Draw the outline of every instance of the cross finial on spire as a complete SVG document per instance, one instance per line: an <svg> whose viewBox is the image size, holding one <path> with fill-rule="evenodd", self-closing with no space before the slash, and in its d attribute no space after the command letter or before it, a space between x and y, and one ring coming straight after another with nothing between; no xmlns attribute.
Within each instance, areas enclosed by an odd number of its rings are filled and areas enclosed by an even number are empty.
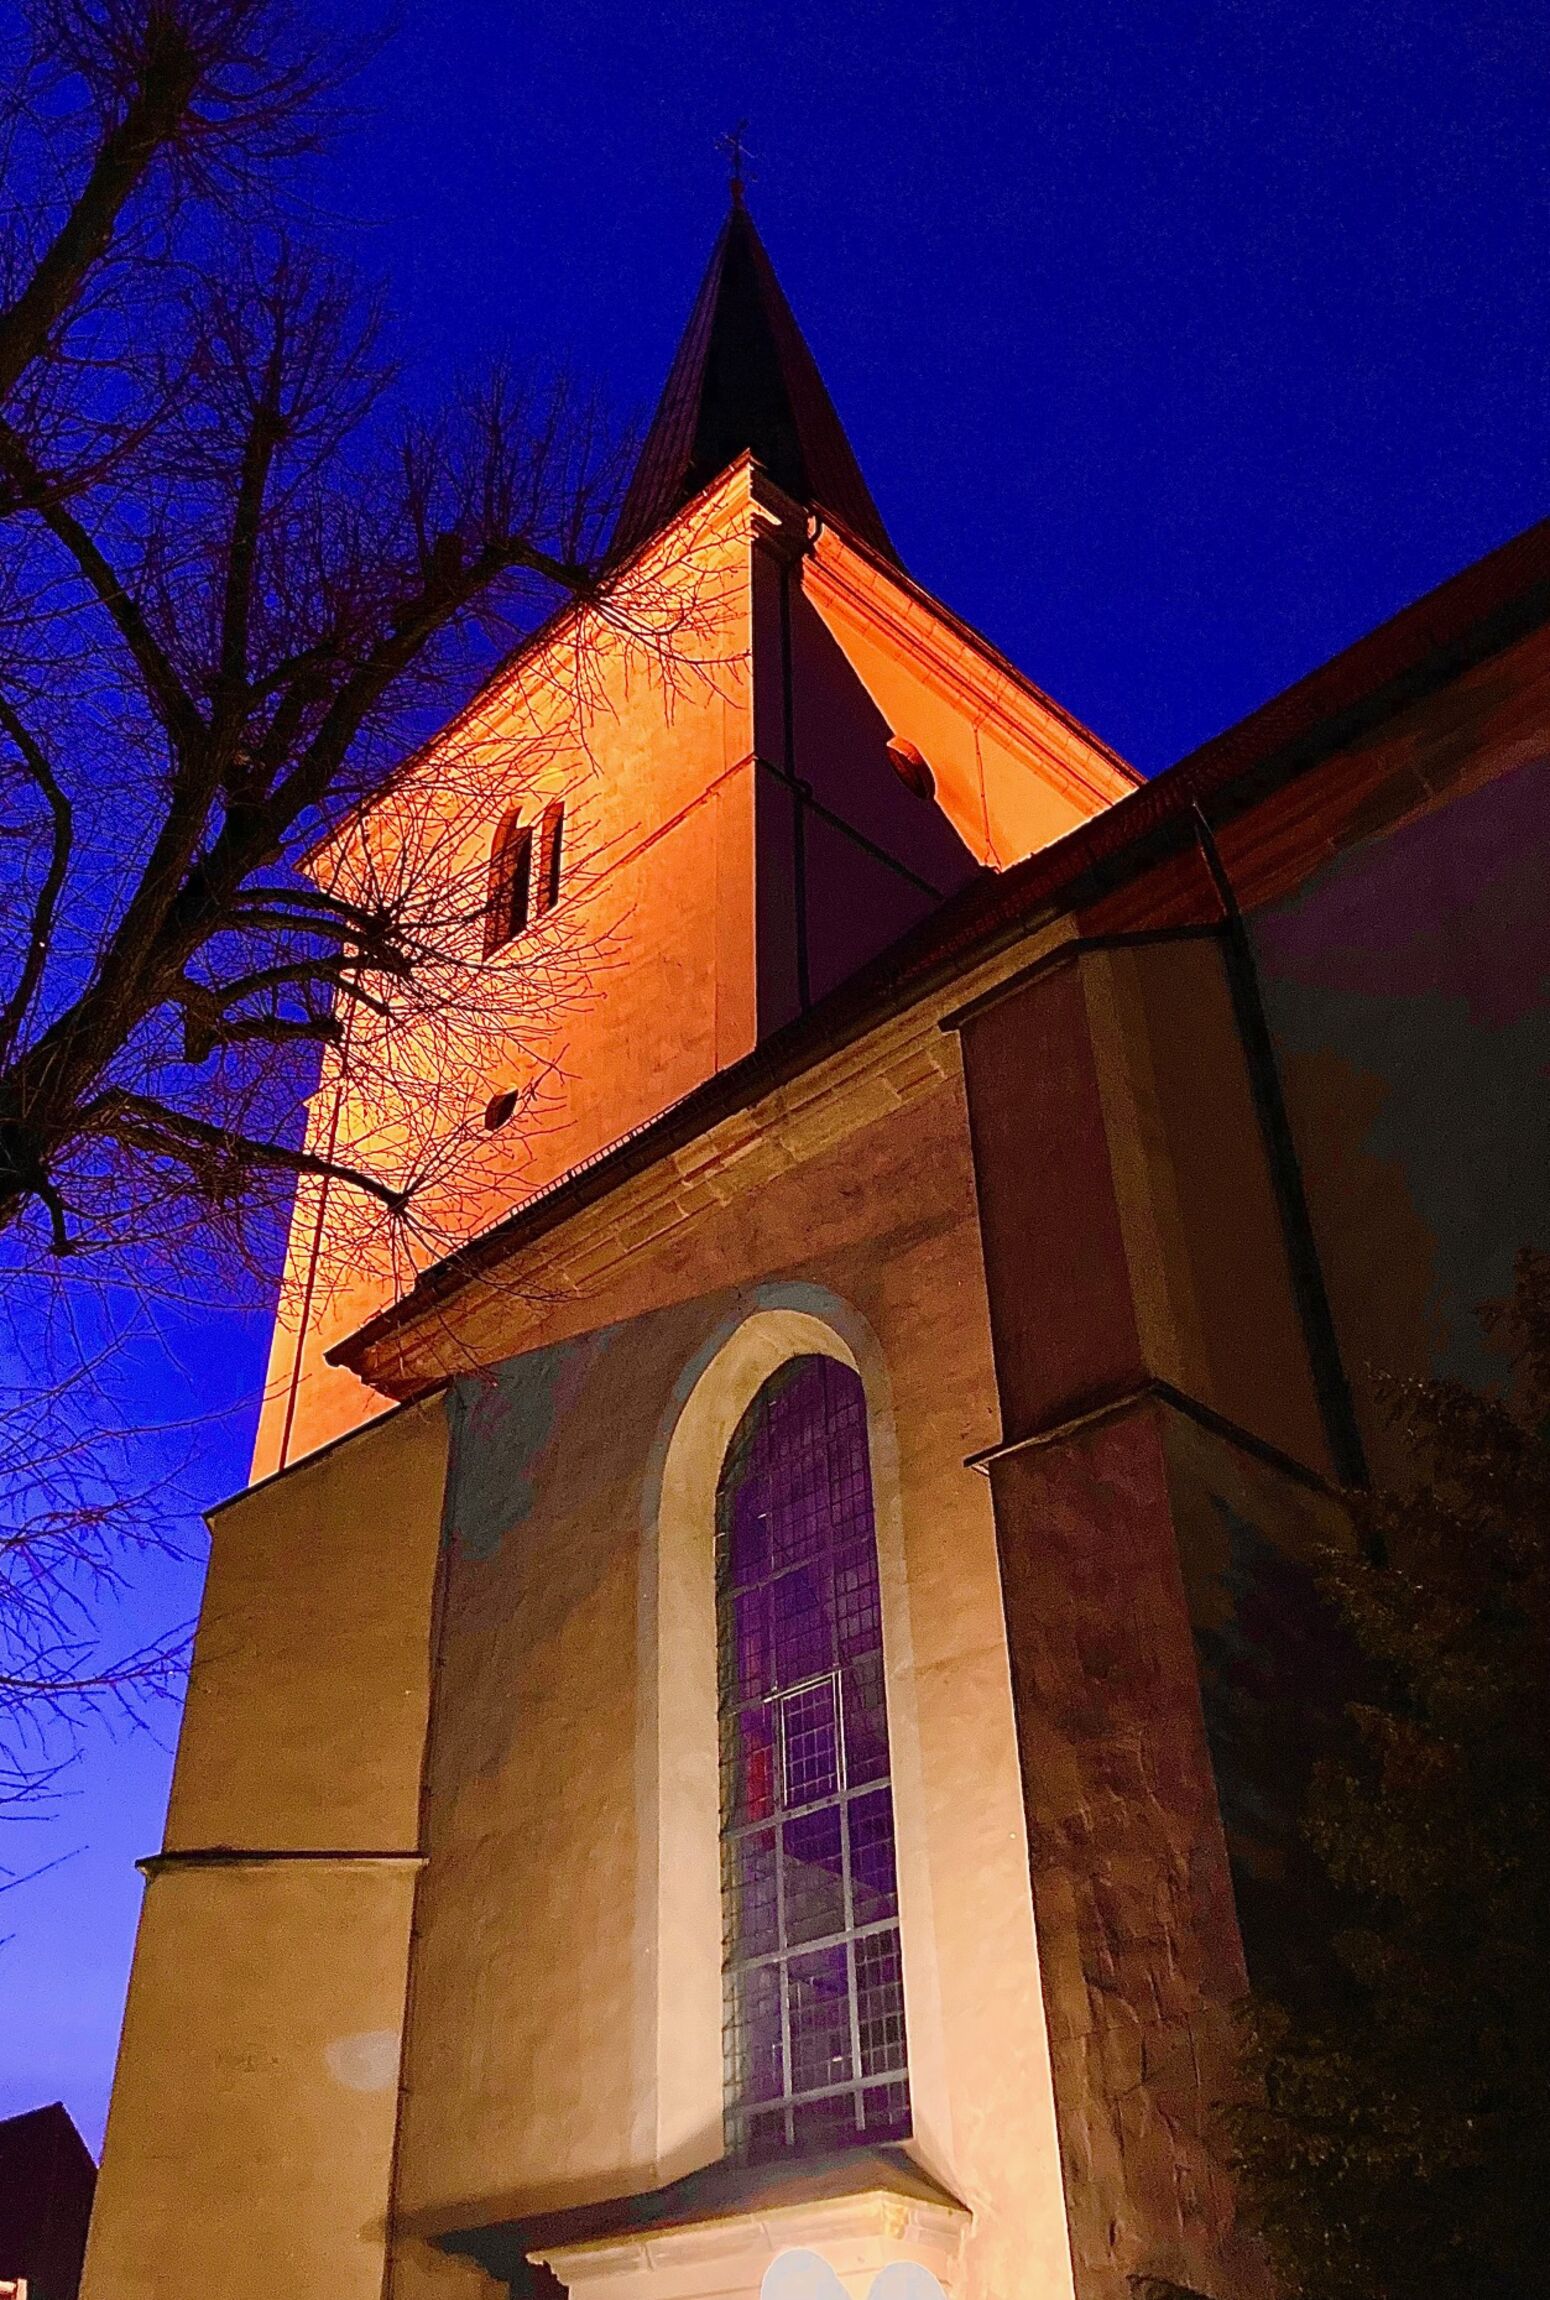
<svg viewBox="0 0 1550 2300"><path fill-rule="evenodd" d="M749 121L745 118L736 123L730 131L716 139L717 147L726 154L729 167L729 188L734 206L741 207L745 204L746 185L751 175L748 163L755 156L745 142Z"/></svg>

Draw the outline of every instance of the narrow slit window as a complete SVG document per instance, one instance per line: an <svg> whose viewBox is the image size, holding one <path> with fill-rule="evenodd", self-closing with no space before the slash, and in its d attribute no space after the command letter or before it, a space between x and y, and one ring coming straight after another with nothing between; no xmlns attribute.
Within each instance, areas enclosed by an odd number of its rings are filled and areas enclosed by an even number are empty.
<svg viewBox="0 0 1550 2300"><path fill-rule="evenodd" d="M876 1548L864 1392L855 1371L823 1355L792 1359L769 1378L744 1415L725 1458L716 1499L724 1937L724 2056L728 2150L751 2161L897 2140L911 2131L901 1955Z"/></svg>
<svg viewBox="0 0 1550 2300"><path fill-rule="evenodd" d="M547 806L542 817L535 911L537 915L543 915L554 909L559 899L561 877L564 804L557 802Z"/></svg>
<svg viewBox="0 0 1550 2300"><path fill-rule="evenodd" d="M492 955L521 933L529 922L532 891L534 831L513 812L504 819L497 833L491 856L485 930L485 954Z"/></svg>

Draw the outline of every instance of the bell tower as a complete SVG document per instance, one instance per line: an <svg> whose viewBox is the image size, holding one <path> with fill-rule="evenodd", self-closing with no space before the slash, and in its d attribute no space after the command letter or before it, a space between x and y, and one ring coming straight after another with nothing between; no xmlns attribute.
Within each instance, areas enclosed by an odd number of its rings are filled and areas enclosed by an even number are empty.
<svg viewBox="0 0 1550 2300"><path fill-rule="evenodd" d="M600 599L562 613L503 665L465 712L391 782L352 836L426 848L435 870L491 890L485 995L508 1019L454 1066L426 1048L418 1075L436 1074L436 1122L471 1146L459 1191L441 1190L434 1256L489 1228L795 1021L973 878L1047 844L1133 786L1125 766L906 574L747 208L736 188L622 505ZM328 1351L413 1282L413 1265L394 1241L365 1242L339 1183L304 1183L298 1193L254 1469L266 1475L379 1411L381 1399L329 1362ZM366 1110L346 1068L321 1080L308 1139L321 1155L367 1167L394 1114ZM485 794L439 842L423 838L474 757L485 760ZM669 633L646 665L619 632L635 611ZM563 1013L532 1013L531 986L562 974L570 987Z"/></svg>

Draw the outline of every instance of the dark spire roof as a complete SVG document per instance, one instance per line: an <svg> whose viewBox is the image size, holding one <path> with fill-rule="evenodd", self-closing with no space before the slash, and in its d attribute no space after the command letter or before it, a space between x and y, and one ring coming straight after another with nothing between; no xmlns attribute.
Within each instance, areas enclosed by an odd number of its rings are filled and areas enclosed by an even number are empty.
<svg viewBox="0 0 1550 2300"><path fill-rule="evenodd" d="M614 549L623 552L640 543L746 450L750 450L779 486L795 498L830 513L890 559L898 560L817 368L745 207L734 197L644 444L615 530Z"/></svg>

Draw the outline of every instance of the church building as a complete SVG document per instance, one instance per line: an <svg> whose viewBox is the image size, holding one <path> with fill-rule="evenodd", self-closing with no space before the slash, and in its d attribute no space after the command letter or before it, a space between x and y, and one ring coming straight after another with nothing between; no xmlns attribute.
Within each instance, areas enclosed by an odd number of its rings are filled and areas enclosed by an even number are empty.
<svg viewBox="0 0 1550 2300"><path fill-rule="evenodd" d="M1394 1468L1379 1374L1493 1373L1473 1308L1508 1291L1515 1250L1550 1239L1550 522L1498 550L1149 783L904 568L745 208L733 202L624 502L603 590L547 624L315 863L346 872L460 793L448 868L478 886L487 969L513 1002L466 1061L430 1041L407 1061L479 1156L442 1195L444 1250L412 1270L352 1240L337 1185L299 1191L252 1484L211 1514L212 1554L162 1851L144 1861L146 1894L83 2288L93 2300L1132 2300L1158 2278L1221 2300L1269 2300L1263 2264L1235 2209L1218 2111L1234 2090L1233 2009L1270 1945L1306 1644L1308 1559L1342 1532L1341 1491ZM365 1163L383 1114L342 1070L319 1085L313 1142Z"/></svg>

